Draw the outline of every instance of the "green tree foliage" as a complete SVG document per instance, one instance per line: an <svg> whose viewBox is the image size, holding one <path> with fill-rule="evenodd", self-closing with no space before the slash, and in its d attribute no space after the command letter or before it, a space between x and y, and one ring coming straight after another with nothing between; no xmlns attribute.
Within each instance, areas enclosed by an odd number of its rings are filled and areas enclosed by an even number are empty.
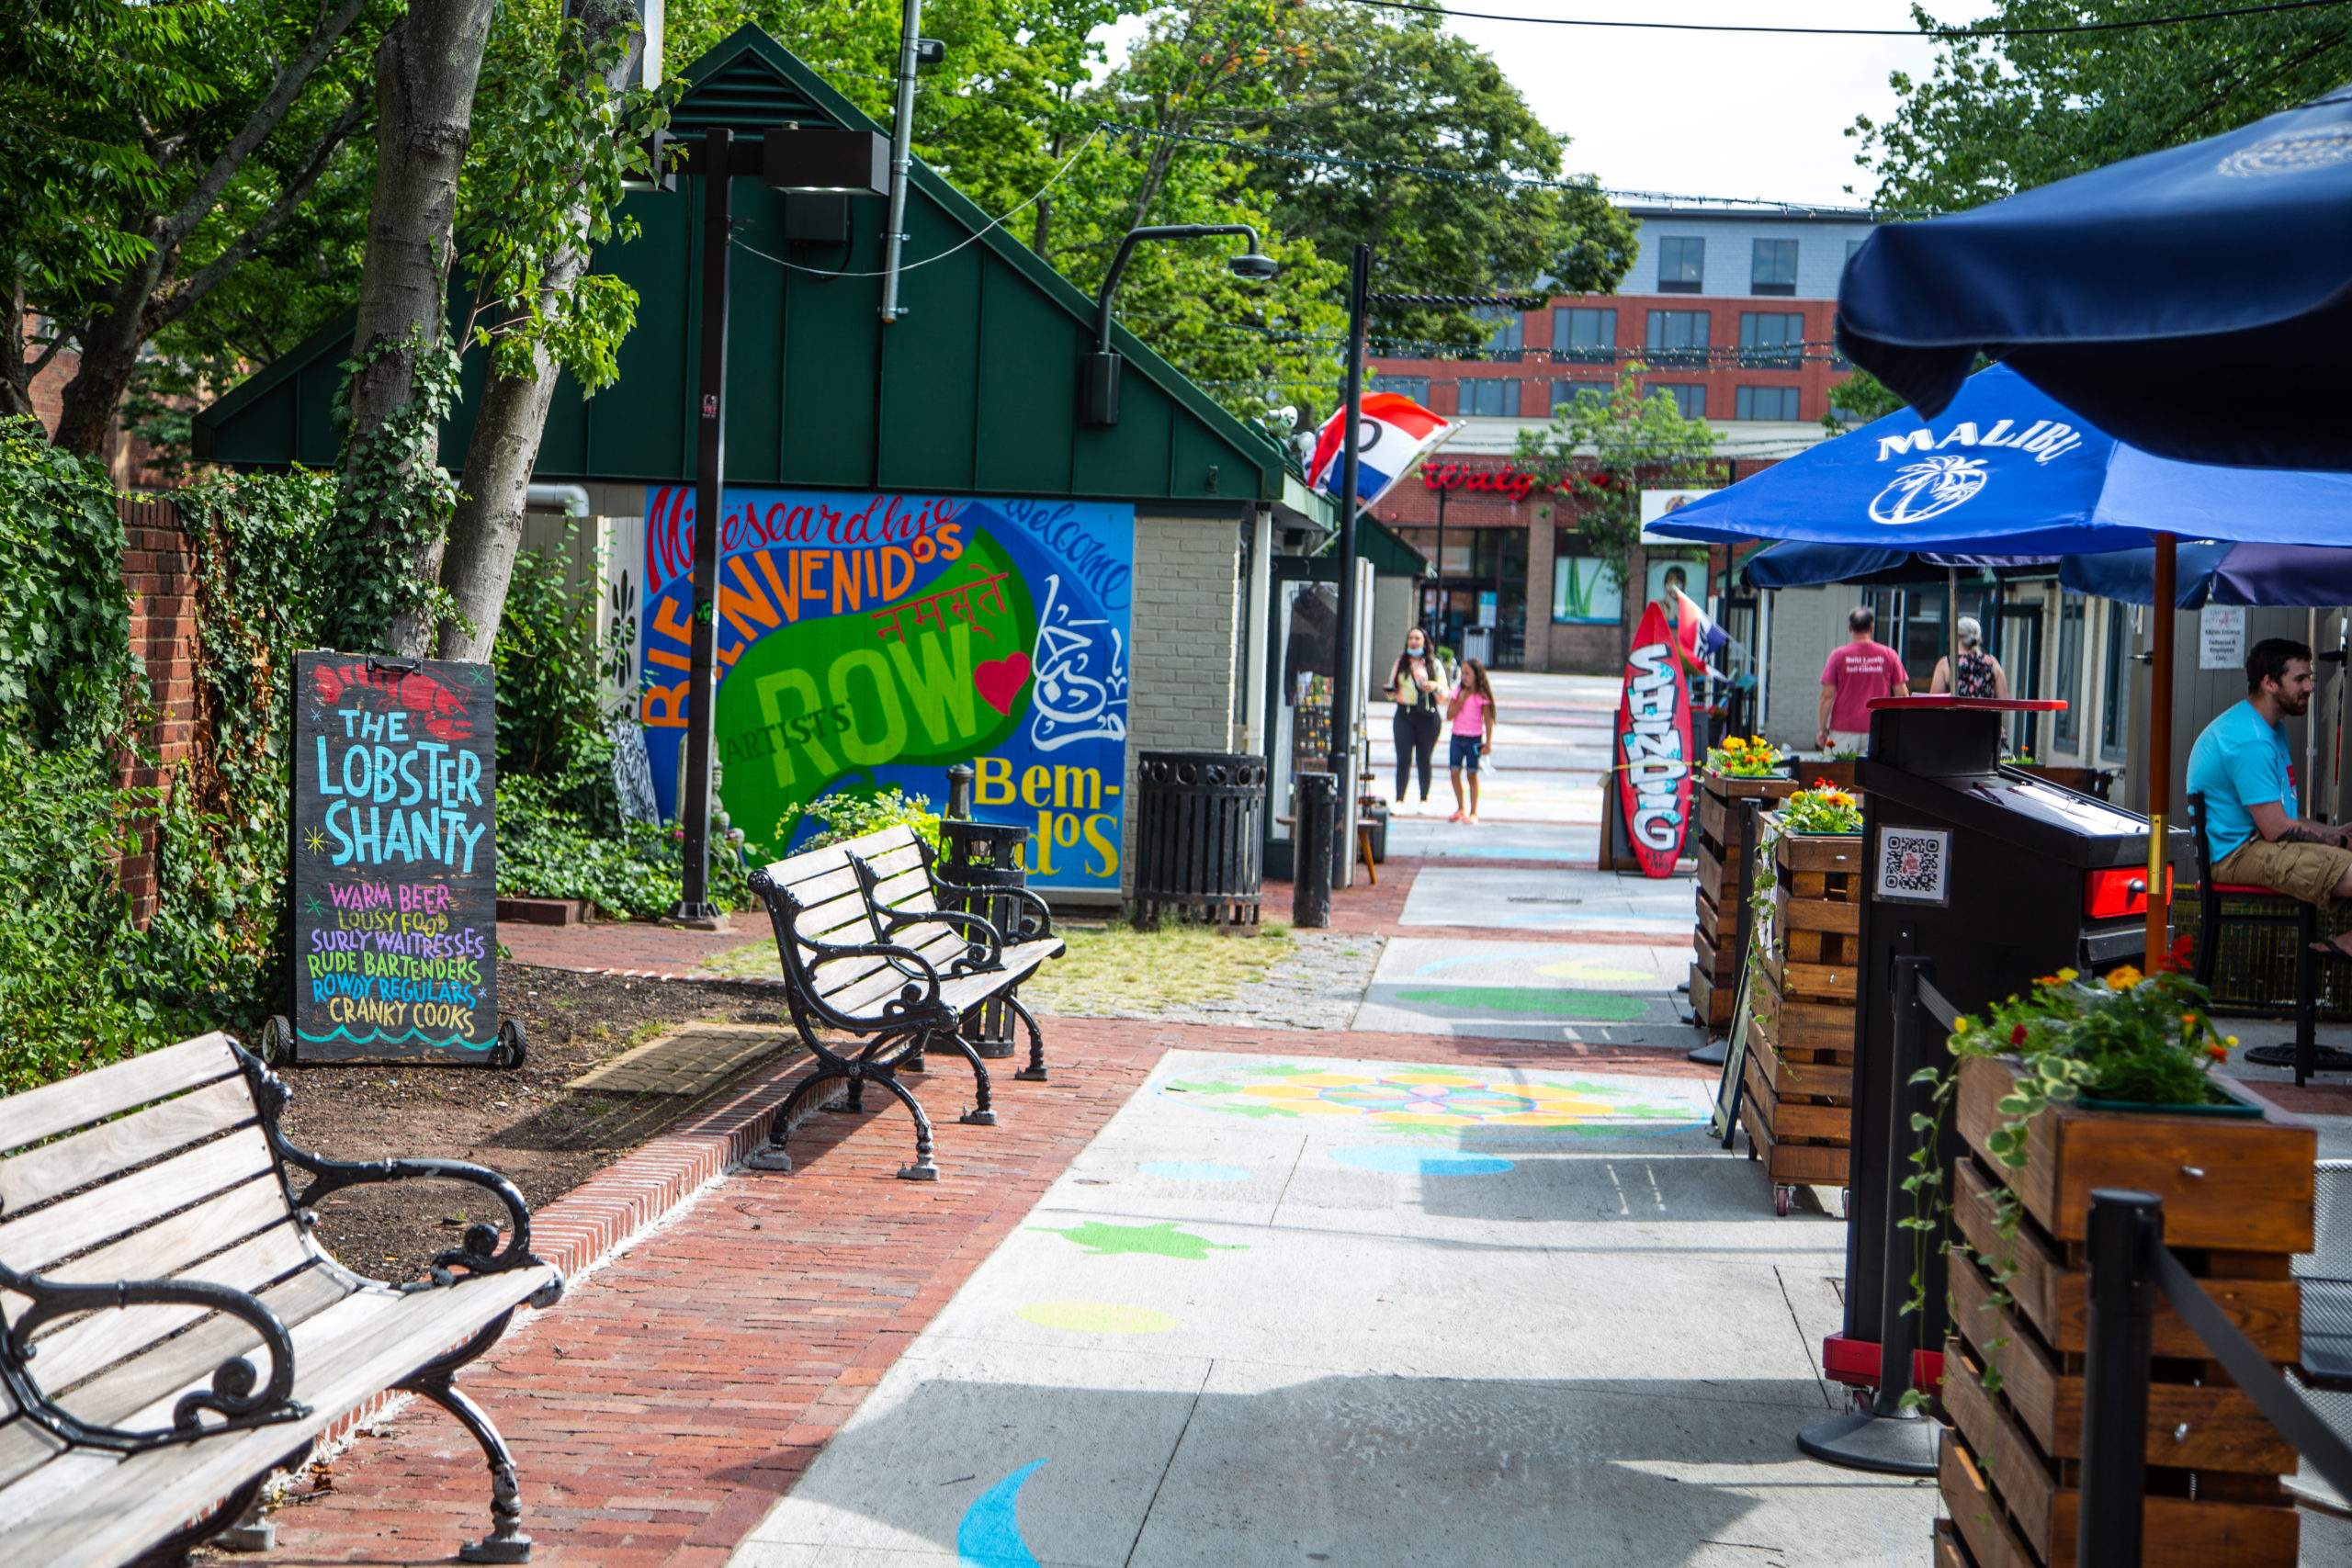
<svg viewBox="0 0 2352 1568"><path fill-rule="evenodd" d="M1669 394L1656 389L1645 398L1635 379L1647 367L1627 363L1611 397L1579 396L1555 408L1551 423L1542 430L1521 433L1517 455L1521 467L1539 477L1570 513L1589 553L1607 563L1622 581L1629 581L1628 560L1640 534L1640 491L1644 487L1679 488L1720 479L1724 465L1712 457L1715 433L1704 420L1683 417Z"/></svg>
<svg viewBox="0 0 2352 1568"><path fill-rule="evenodd" d="M1859 118L1849 132L1860 144L1856 162L1878 175L1883 207L1957 210L2130 157L2220 133L2335 89L2352 70L2352 10L2324 8L2216 18L2188 26L1992 39L1946 39L1925 77L1899 72L1889 78L1901 102L1885 121ZM1988 12L1964 24L1913 7L1919 26L2053 27L2177 14L2170 0L1996 0Z"/></svg>
<svg viewBox="0 0 2352 1568"><path fill-rule="evenodd" d="M6 343L0 345L0 412L27 411L29 380L69 344L78 352L56 438L74 451L96 452L155 338L187 321L187 344L173 367L184 378L191 363L217 367L221 347L241 336L290 345L306 313L347 283L334 274L332 242L342 221L322 206L366 159L349 144L371 104L370 49L399 9L393 0L187 0L148 6L97 0L0 0L0 283L6 283ZM40 322L28 338L25 311Z"/></svg>

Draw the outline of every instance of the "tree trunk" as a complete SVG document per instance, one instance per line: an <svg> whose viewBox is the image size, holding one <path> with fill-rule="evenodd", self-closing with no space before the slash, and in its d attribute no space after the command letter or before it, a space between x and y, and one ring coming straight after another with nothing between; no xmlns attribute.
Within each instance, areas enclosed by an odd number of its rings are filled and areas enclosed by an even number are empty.
<svg viewBox="0 0 2352 1568"><path fill-rule="evenodd" d="M103 461L119 405L137 368L139 352L143 343L142 316L166 263L160 253L151 254L130 271L112 291L105 305L93 312L81 341L76 372L62 390L55 444L67 451Z"/></svg>
<svg viewBox="0 0 2352 1568"><path fill-rule="evenodd" d="M475 423L460 484L460 495L445 545L428 548L424 575L437 575L460 617L439 632L440 658L486 662L491 657L520 542L529 485L560 371L544 347L535 354L529 377L490 376ZM615 33L639 27L637 13L625 0L590 0L579 11L591 60ZM571 292L590 265L586 252L568 249L552 259L541 291L542 309L550 309ZM391 643L403 655L422 656L430 645L431 627L412 614L395 623ZM602 81L605 91L624 93L638 75L640 49L628 50ZM585 223L584 204L571 215L575 225Z"/></svg>
<svg viewBox="0 0 2352 1568"><path fill-rule="evenodd" d="M445 333L455 210L478 77L493 0L413 0L406 19L385 35L376 53L377 153L374 192L363 263L353 355L361 362L349 390L351 419L344 464L349 471L373 434L413 397L417 343L437 343Z"/></svg>

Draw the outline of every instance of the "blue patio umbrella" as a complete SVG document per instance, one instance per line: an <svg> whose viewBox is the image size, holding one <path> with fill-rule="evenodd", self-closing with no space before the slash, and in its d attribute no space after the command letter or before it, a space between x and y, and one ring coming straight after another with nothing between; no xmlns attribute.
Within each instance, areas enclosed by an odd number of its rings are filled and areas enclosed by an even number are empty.
<svg viewBox="0 0 2352 1568"><path fill-rule="evenodd" d="M2352 429L2339 396L2216 396L2231 385L2336 386L2352 350L2352 86L2221 136L2138 157L1931 221L1881 226L1848 263L1840 290L1838 336L1844 352L1927 414L1939 415L1954 400L1980 354L2006 363L2098 427L2150 453L2198 462L2294 468L2352 468Z"/></svg>
<svg viewBox="0 0 2352 1568"><path fill-rule="evenodd" d="M2352 474L2213 467L2154 457L2103 433L2008 367L2000 365L1970 377L1936 418L1903 410L1690 502L1647 526L1653 533L1702 541L1778 538L1882 549L2059 556L2145 547L2152 548L2154 602L2176 599L2173 542L2177 537L2301 545L2346 536L2344 519L2352 516ZM2162 865L2169 793L2172 616L2155 616L2149 756L2148 801L2151 820L2149 962L2161 958L2167 938Z"/></svg>
<svg viewBox="0 0 2352 1568"><path fill-rule="evenodd" d="M2220 468L2154 457L2101 432L2005 365L1973 375L1941 414L1929 421L1904 409L1689 502L1647 526L1652 533L1696 540L1789 539L1850 551L1928 554L1947 558L2048 557L2151 547L2160 536L2298 545L2352 535L2352 473Z"/></svg>
<svg viewBox="0 0 2352 1568"><path fill-rule="evenodd" d="M2352 548L2252 543L2184 542L2177 546L2177 606L2187 611L2212 604L2282 607L2333 607L2352 604ZM2061 583L2068 589L2143 605L2154 603L2154 550L2139 549L2065 558L2060 571Z"/></svg>

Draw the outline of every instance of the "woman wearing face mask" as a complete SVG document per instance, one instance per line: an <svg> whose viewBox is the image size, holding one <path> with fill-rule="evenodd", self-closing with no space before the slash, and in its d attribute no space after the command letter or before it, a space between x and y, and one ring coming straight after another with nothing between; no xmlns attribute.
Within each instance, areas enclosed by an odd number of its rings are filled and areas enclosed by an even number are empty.
<svg viewBox="0 0 2352 1568"><path fill-rule="evenodd" d="M1399 811L1406 807L1408 785L1414 764L1418 763L1420 803L1425 807L1430 795L1433 751L1442 728L1444 710L1449 695L1443 668L1435 658L1426 633L1417 626L1408 633L1405 648L1392 665L1387 690L1396 705L1392 721L1392 735L1397 760L1394 802Z"/></svg>

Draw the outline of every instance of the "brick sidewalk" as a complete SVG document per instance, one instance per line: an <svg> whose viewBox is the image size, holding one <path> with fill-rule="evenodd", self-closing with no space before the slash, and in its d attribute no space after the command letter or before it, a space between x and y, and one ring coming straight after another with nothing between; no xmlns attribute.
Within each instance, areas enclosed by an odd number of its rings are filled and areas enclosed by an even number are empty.
<svg viewBox="0 0 2352 1568"><path fill-rule="evenodd" d="M517 1456L536 1563L601 1568L716 1568L786 1492L889 1366L1171 1048L1415 1060L1705 1076L1672 1054L1388 1034L1268 1031L1105 1020L1049 1021L1054 1081L1002 1085L1000 1127L962 1127L951 1118L969 1094L961 1064L939 1063L923 1087L937 1124L939 1182L917 1186L893 1178L911 1149L911 1124L898 1107L860 1117L819 1114L795 1134L796 1174L736 1173L542 1314L531 1314L460 1382L502 1427ZM478 1449L440 1410L419 1403L343 1455L328 1483L279 1509L277 1563L439 1563L487 1527L487 1486ZM631 1223L616 1212L655 1175L694 1185L695 1161L680 1150L697 1137L738 1154L772 1099L751 1094L620 1167L547 1210L538 1228L553 1246L588 1226Z"/></svg>

